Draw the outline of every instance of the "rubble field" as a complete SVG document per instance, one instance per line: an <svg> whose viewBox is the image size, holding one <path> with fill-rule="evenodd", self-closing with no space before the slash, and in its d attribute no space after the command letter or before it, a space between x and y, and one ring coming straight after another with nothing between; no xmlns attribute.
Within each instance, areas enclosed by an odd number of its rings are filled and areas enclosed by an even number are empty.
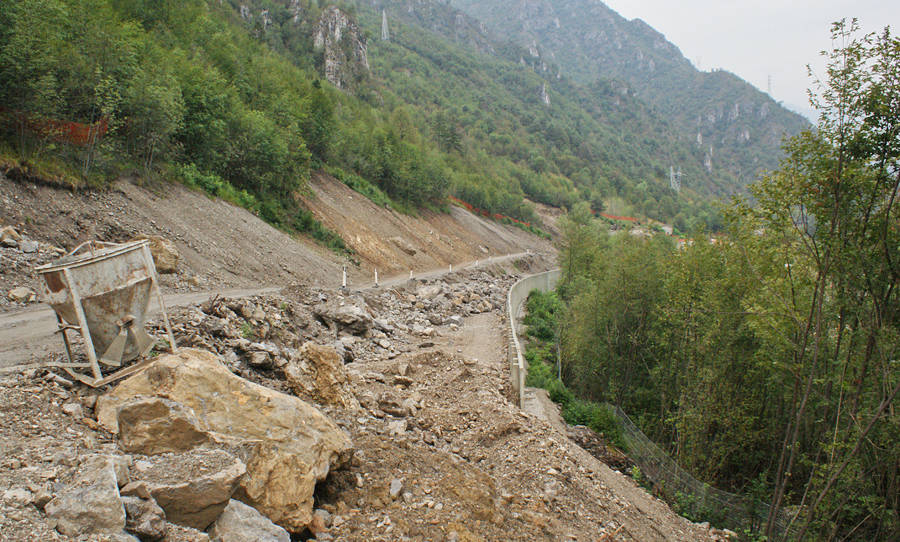
<svg viewBox="0 0 900 542"><path fill-rule="evenodd" d="M505 267L495 266L360 291L292 286L275 295L212 299L170 311L179 353L160 353L146 370L100 391L73 382L63 371L34 370L0 376L0 538L11 541L56 540L101 541L264 540L431 541L582 540L586 541L725 540L725 533L682 519L631 480L597 459L606 444L583 427L571 431L590 453L546 421L519 409L512 401L507 362L506 291L522 273L541 270L541 259L532 255ZM621 456L609 463L623 469Z"/></svg>

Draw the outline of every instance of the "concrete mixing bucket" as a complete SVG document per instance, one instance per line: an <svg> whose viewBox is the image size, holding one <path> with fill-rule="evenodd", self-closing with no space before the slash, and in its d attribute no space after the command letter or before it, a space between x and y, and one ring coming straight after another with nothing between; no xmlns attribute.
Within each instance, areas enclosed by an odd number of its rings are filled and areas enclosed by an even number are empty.
<svg viewBox="0 0 900 542"><path fill-rule="evenodd" d="M112 366L119 366L122 362L131 361L147 353L156 341L143 330L152 288L158 290L155 268L149 249L149 241L142 240L123 244L90 242L82 245L63 258L35 270L44 278L43 299L55 309L71 362L71 354L66 329L79 330L85 339L85 347L96 381L102 378L96 361ZM170 342L174 350L174 342L169 331Z"/></svg>

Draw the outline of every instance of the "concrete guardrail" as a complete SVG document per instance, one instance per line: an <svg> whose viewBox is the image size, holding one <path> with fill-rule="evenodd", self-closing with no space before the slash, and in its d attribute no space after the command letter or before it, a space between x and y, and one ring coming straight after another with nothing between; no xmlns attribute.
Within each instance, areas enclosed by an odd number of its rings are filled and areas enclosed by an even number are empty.
<svg viewBox="0 0 900 542"><path fill-rule="evenodd" d="M531 291L537 289L544 292L554 289L560 277L560 269L549 271L528 276L515 283L509 290L507 302L509 325L509 341L508 356L511 382L518 406L522 406L523 402L527 367L524 357L523 349L519 341L519 321L522 316L525 303Z"/></svg>

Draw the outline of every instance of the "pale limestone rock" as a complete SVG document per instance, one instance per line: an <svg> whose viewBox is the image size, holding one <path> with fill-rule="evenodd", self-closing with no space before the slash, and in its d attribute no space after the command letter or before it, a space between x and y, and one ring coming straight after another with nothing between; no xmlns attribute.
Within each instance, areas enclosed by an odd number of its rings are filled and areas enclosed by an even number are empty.
<svg viewBox="0 0 900 542"><path fill-rule="evenodd" d="M122 532L126 519L125 511L119 495L115 464L112 458L101 456L87 461L84 468L72 485L61 492L45 506L46 515L56 523L57 530L64 535L73 536L101 533L109 534Z"/></svg>
<svg viewBox="0 0 900 542"><path fill-rule="evenodd" d="M137 397L123 404L117 411L117 421L119 429L119 445L125 451L150 455L168 452L186 451L209 441L209 435L202 427L193 410L173 401L157 397Z"/></svg>
<svg viewBox="0 0 900 542"><path fill-rule="evenodd" d="M209 531L212 542L242 542L246 541L265 542L290 542L290 536L287 531L273 523L253 508L239 501L231 500Z"/></svg>
<svg viewBox="0 0 900 542"><path fill-rule="evenodd" d="M321 404L341 407L354 410L359 408L359 404L351 390L349 377L345 370L341 357L333 347L323 346L308 342L299 350L298 355L282 368L286 377L287 383L296 394L308 397Z"/></svg>
<svg viewBox="0 0 900 542"><path fill-rule="evenodd" d="M219 516L238 487L246 471L246 466L236 457L222 450L208 450L199 449L179 454L166 454L154 457L153 467L143 472L141 478L151 496L164 511L167 521L201 530L205 529Z"/></svg>
<svg viewBox="0 0 900 542"><path fill-rule="evenodd" d="M134 239L139 240L146 239L150 240L150 250L158 273L165 274L176 273L178 262L180 259L180 255L174 242L159 236L140 235Z"/></svg>
<svg viewBox="0 0 900 542"><path fill-rule="evenodd" d="M98 399L96 410L99 422L114 433L118 433L117 408L138 395L164 397L193 409L206 429L248 449L245 460L247 471L237 492L239 498L291 532L301 532L311 521L314 489L316 482L324 479L332 467L344 464L352 453L352 443L341 429L314 407L298 399L250 382L231 373L216 356L208 352L181 348L177 354L163 356L153 362L143 371L125 380L110 392Z"/></svg>

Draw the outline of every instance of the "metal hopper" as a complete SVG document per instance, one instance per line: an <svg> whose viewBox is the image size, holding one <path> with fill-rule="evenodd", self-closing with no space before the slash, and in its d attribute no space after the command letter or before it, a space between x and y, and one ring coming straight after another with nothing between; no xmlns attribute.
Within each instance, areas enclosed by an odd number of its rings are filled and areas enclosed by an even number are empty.
<svg viewBox="0 0 900 542"><path fill-rule="evenodd" d="M65 368L70 375L91 386L100 386L140 370L141 365L132 365L104 378L99 364L116 367L147 354L157 341L143 329L151 295L157 295L172 352L176 347L160 290L148 239L121 244L106 243L91 241L81 245L60 260L35 269L44 279L43 298L56 312L59 330L63 337L69 362ZM74 362L68 335L68 330L77 330L83 335L88 364ZM79 367L91 369L93 378L70 370Z"/></svg>

